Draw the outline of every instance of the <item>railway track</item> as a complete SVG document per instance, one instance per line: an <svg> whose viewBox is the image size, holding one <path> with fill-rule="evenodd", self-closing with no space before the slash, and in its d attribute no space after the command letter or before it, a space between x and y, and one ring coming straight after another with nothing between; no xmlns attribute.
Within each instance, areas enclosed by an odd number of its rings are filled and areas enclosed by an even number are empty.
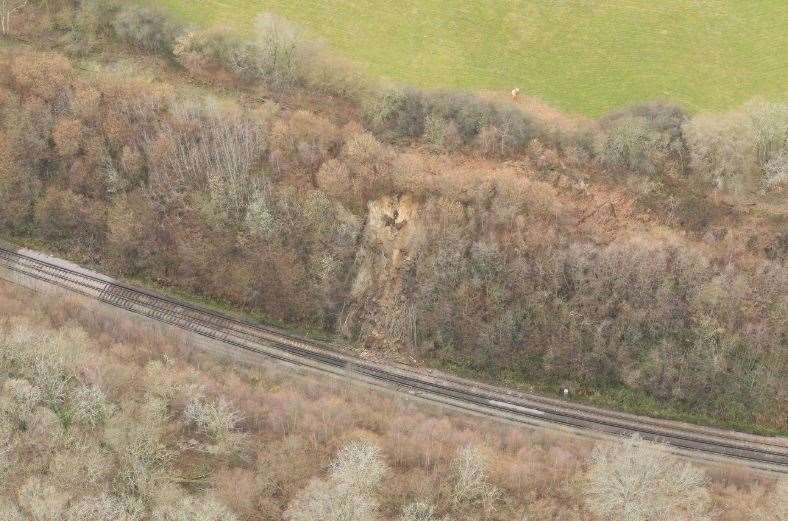
<svg viewBox="0 0 788 521"><path fill-rule="evenodd" d="M273 328L256 324L143 289L134 287L57 260L46 258L32 252L25 253L0 245L0 275L18 282L26 280L37 285L52 285L206 337L252 354L395 390L470 411L523 423L560 425L576 431L617 436L638 434L644 438L665 444L678 452L712 460L733 460L764 470L788 474L788 439L770 438L643 417L570 403L566 401L518 393L442 374L438 375L401 365L384 365L345 354L326 344L294 336Z"/></svg>

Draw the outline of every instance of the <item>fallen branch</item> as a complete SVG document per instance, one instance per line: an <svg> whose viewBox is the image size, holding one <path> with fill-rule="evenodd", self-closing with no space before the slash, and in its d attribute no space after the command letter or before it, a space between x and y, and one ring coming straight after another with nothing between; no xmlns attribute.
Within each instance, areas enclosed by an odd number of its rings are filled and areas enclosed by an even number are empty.
<svg viewBox="0 0 788 521"><path fill-rule="evenodd" d="M613 201L609 200L594 208L593 210L581 217L581 219L574 226L578 226L582 224L597 213L603 208L609 204L614 218L616 217L615 208L614 204L618 204L619 200Z"/></svg>

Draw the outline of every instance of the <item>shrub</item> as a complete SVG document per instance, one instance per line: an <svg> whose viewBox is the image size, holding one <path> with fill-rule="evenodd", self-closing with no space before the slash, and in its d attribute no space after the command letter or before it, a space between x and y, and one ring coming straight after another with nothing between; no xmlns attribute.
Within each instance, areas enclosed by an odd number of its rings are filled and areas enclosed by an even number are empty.
<svg viewBox="0 0 788 521"><path fill-rule="evenodd" d="M691 519L699 521L712 519L710 500L703 472L661 449L633 435L621 443L611 443L599 445L592 455L586 483L586 500L591 511L603 519L625 519L633 521L655 521L667 519Z"/></svg>
<svg viewBox="0 0 788 521"><path fill-rule="evenodd" d="M721 115L713 115L701 114L696 116L684 126L684 132L689 148L693 173L701 179L711 182L719 189L737 193L751 188L757 174L757 153L755 147L755 133L745 114L738 112Z"/></svg>
<svg viewBox="0 0 788 521"><path fill-rule="evenodd" d="M51 406L58 406L64 402L69 388L73 379L73 375L68 367L68 363L62 352L46 353L36 353L35 351L25 354L26 358L24 372L36 386L41 388L44 400ZM42 349L55 343L55 339L49 338L34 347Z"/></svg>
<svg viewBox="0 0 788 521"><path fill-rule="evenodd" d="M318 519L326 521L374 521L379 519L377 501L361 493L351 490L345 485L333 486L329 483L319 480L313 480L302 492L297 495L284 514L284 518L289 521L312 521Z"/></svg>
<svg viewBox="0 0 788 521"><path fill-rule="evenodd" d="M43 397L42 390L34 386L24 379L8 379L3 384L3 388L2 401L0 401L0 412L4 413L19 424L24 425L32 411L38 406Z"/></svg>
<svg viewBox="0 0 788 521"><path fill-rule="evenodd" d="M62 488L73 490L83 487L91 488L103 486L107 478L115 469L113 462L112 454L98 442L92 440L87 436L82 440L75 442L70 440L66 448L59 451L50 457L47 469L49 477Z"/></svg>
<svg viewBox="0 0 788 521"><path fill-rule="evenodd" d="M292 172L290 176L303 172L311 177L320 167L324 162L337 155L341 146L341 137L337 128L327 120L305 111L296 111L286 120L280 120L274 123L269 139L270 157L276 165L277 171Z"/></svg>
<svg viewBox="0 0 788 521"><path fill-rule="evenodd" d="M247 234L251 236L263 238L269 240L276 238L281 231L281 218L275 205L269 199L271 198L265 192L257 191L251 196L244 223L244 228Z"/></svg>
<svg viewBox="0 0 788 521"><path fill-rule="evenodd" d="M758 189L767 191L784 184L788 169L788 103L770 103L757 101L746 104L742 109L723 114L699 114L683 127L690 150L693 171L699 177L711 181L720 189L736 193Z"/></svg>
<svg viewBox="0 0 788 521"><path fill-rule="evenodd" d="M184 28L174 22L169 14L162 9L156 9L124 4L122 8L118 10L111 22L114 33L120 40L149 52L161 53L167 56L173 56L173 51L179 36L184 32Z"/></svg>
<svg viewBox="0 0 788 521"><path fill-rule="evenodd" d="M167 505L159 508L154 511L152 517L152 521L237 521L235 514L211 496L198 497L186 496L173 505Z"/></svg>
<svg viewBox="0 0 788 521"><path fill-rule="evenodd" d="M465 145L477 141L483 153L493 156L507 157L521 153L526 145L533 139L541 135L544 131L539 123L530 115L516 108L486 100L470 94L450 91L436 91L425 94L425 112L432 116L454 124L458 134Z"/></svg>
<svg viewBox="0 0 788 521"><path fill-rule="evenodd" d="M133 275L144 273L152 273L167 266L156 263L161 257L160 253L161 242L156 231L157 217L146 198L137 191L126 196L118 197L108 212L108 237L106 248L113 264L126 274Z"/></svg>
<svg viewBox="0 0 788 521"><path fill-rule="evenodd" d="M193 74L200 76L208 80L223 79L222 74L242 80L254 79L248 72L255 48L249 43L242 41L225 29L193 30L185 33L179 37L173 49L173 53L178 63Z"/></svg>
<svg viewBox="0 0 788 521"><path fill-rule="evenodd" d="M425 93L424 98L425 112L435 117L441 118L447 121L452 121L457 125L458 131L464 143L467 144L473 141L485 127L498 125L498 110L494 104L483 100L472 94L454 91L441 90Z"/></svg>
<svg viewBox="0 0 788 521"><path fill-rule="evenodd" d="M239 434L240 425L243 421L243 417L239 411L223 398L219 398L216 402L208 402L200 400L191 400L183 413L187 421L194 424L200 432L207 434L213 441L219 444L225 443Z"/></svg>
<svg viewBox="0 0 788 521"><path fill-rule="evenodd" d="M312 521L318 519L325 521L373 521L378 519L378 504L373 495L387 469L382 459L378 448L366 442L351 442L340 450L330 467L328 480L315 479L294 499L285 514L287 521Z"/></svg>
<svg viewBox="0 0 788 521"><path fill-rule="evenodd" d="M352 193L349 193L349 188L352 187L353 180L351 170L343 161L332 159L322 164L316 176L317 185L320 189L331 197L346 203L352 201Z"/></svg>
<svg viewBox="0 0 788 521"><path fill-rule="evenodd" d="M626 169L635 173L647 175L684 175L688 165L688 154L683 133L683 126L688 118L686 112L678 106L658 103L651 103L632 106L605 116L600 121L603 131L598 138L597 152L602 163L609 167Z"/></svg>
<svg viewBox="0 0 788 521"><path fill-rule="evenodd" d="M72 392L71 403L72 417L75 422L91 427L102 425L108 416L112 413L113 409L112 405L108 403L104 394L97 386L81 386Z"/></svg>
<svg viewBox="0 0 788 521"><path fill-rule="evenodd" d="M517 109L487 101L470 94L451 91L441 91L423 92L411 89L387 89L373 96L366 104L364 114L368 125L377 133L387 139L411 139L424 136L430 144L447 149L456 149L463 145L477 144L483 153L493 156L507 157L519 153L528 142L543 131L532 117Z"/></svg>
<svg viewBox="0 0 788 521"><path fill-rule="evenodd" d="M0 205L4 209L0 214L0 224L17 232L22 232L28 229L32 223L35 204L41 193L41 182L28 170L13 164L6 168L0 167Z"/></svg>
<svg viewBox="0 0 788 521"><path fill-rule="evenodd" d="M117 443L115 448L118 455L119 470L115 478L118 488L124 493L145 499L149 498L157 492L159 487L168 480L168 470L174 456L172 452L157 439L152 439L145 433L130 433L129 439L121 440Z"/></svg>
<svg viewBox="0 0 788 521"><path fill-rule="evenodd" d="M350 442L339 451L329 469L330 478L337 483L347 485L357 490L365 492L371 492L378 486L386 472L387 468L379 448L367 442L360 441L358 442Z"/></svg>
<svg viewBox="0 0 788 521"><path fill-rule="evenodd" d="M772 493L764 505L758 507L753 514L753 521L779 521L788 518L788 478L782 477L777 482Z"/></svg>
<svg viewBox="0 0 788 521"><path fill-rule="evenodd" d="M403 512L398 521L439 521L435 514L435 508L427 502L415 502L407 505L403 508ZM442 519L442 521L450 521L450 518L447 517Z"/></svg>
<svg viewBox="0 0 788 521"><path fill-rule="evenodd" d="M139 499L127 496L114 496L104 493L99 495L83 497L69 506L64 515L64 521L142 521L145 517L145 507Z"/></svg>
<svg viewBox="0 0 788 521"><path fill-rule="evenodd" d="M452 463L452 467L455 480L453 498L456 504L471 503L480 503L487 509L491 508L500 495L500 491L494 486L489 483L488 463L487 459L479 449L471 445L466 445L458 451Z"/></svg>
<svg viewBox="0 0 788 521"><path fill-rule="evenodd" d="M41 53L33 54L22 52L15 55L11 62L10 69L11 77L20 92L26 95L31 94L39 97L48 102L53 102L57 96L61 93L73 76L73 69L70 62L63 56L56 54L45 54Z"/></svg>
<svg viewBox="0 0 788 521"><path fill-rule="evenodd" d="M683 110L676 106L659 104L644 104L635 106L607 115L600 120L602 130L595 138L594 148L598 160L604 167L649 176L663 175L684 176L688 165L688 154L682 127L687 118Z"/></svg>
<svg viewBox="0 0 788 521"><path fill-rule="evenodd" d="M760 172L759 186L763 192L768 192L780 186L788 185L788 102L772 103L761 101L754 101L744 105L744 110L749 117L753 128L754 145Z"/></svg>
<svg viewBox="0 0 788 521"><path fill-rule="evenodd" d="M40 476L32 476L20 487L17 493L18 501L21 507L36 521L60 521L66 506L70 498L70 493L59 490L48 482L46 479Z"/></svg>
<svg viewBox="0 0 788 521"><path fill-rule="evenodd" d="M108 37L112 35L113 29L113 22L121 7L121 5L118 0L82 0L77 15L77 26L80 31L89 35L101 36Z"/></svg>
<svg viewBox="0 0 788 521"><path fill-rule="evenodd" d="M2 449L0 449L0 483L5 482L10 465L8 459L14 447L12 440L14 436L16 427L11 420L0 410L0 442ZM0 498L0 513L5 503Z"/></svg>
<svg viewBox="0 0 788 521"><path fill-rule="evenodd" d="M366 209L368 202L379 197L397 192L396 173L394 162L396 155L390 146L381 143L370 133L360 133L348 138L338 160L331 159L322 164L316 176L316 181L319 188L330 196L336 199L356 213L363 213Z"/></svg>
<svg viewBox="0 0 788 521"><path fill-rule="evenodd" d="M74 86L69 100L71 110L75 117L87 124L95 124L98 120L101 108L101 94L98 89L91 85L82 83L79 83Z"/></svg>
<svg viewBox="0 0 788 521"><path fill-rule="evenodd" d="M364 114L368 125L378 133L390 139L415 138L419 137L424 133L425 117L425 109L422 94L414 89L390 89L373 95L365 106Z"/></svg>
<svg viewBox="0 0 788 521"><path fill-rule="evenodd" d="M655 146L658 136L652 132L644 118L626 118L615 121L607 132L602 143L600 143L598 153L603 164L607 166L624 168L637 172L654 173L649 158L649 151Z"/></svg>
<svg viewBox="0 0 788 521"><path fill-rule="evenodd" d="M426 118L425 125L424 136L427 143L431 145L434 150L448 152L456 152L462 145L462 139L459 133L458 127L454 121L448 121L436 116L430 115Z"/></svg>
<svg viewBox="0 0 788 521"><path fill-rule="evenodd" d="M178 62L190 71L207 79L225 79L221 75L230 75L245 82L261 82L269 88L279 91L297 86L307 87L314 92L330 94L350 99L359 99L366 88L366 79L354 65L326 51L321 45L307 38L299 27L273 13L264 13L257 18L255 25L256 39L249 41L239 38L222 29L212 29L187 32L180 37L173 48L173 52Z"/></svg>
<svg viewBox="0 0 788 521"><path fill-rule="evenodd" d="M318 93L336 96L350 101L354 103L360 103L372 92L376 91L375 82L353 63L329 51L319 44L312 43L314 51L307 62L304 81L309 89Z"/></svg>
<svg viewBox="0 0 788 521"><path fill-rule="evenodd" d="M4 148L5 161L3 168L8 170L12 178L20 176L24 173L34 178L38 181L48 181L52 176L51 167L56 157L51 143L54 120L51 108L41 99L37 97L32 97L19 104L12 102L8 104L2 119L6 128ZM11 169L22 171L17 173Z"/></svg>
<svg viewBox="0 0 788 521"><path fill-rule="evenodd" d="M63 119L58 121L53 130L53 139L57 150L60 156L66 159L71 159L79 152L81 144L83 131L81 121L74 119Z"/></svg>
<svg viewBox="0 0 788 521"><path fill-rule="evenodd" d="M6 499L2 498L0 501L0 521L26 521L26 519L19 510L16 505Z"/></svg>
<svg viewBox="0 0 788 521"><path fill-rule="evenodd" d="M69 190L61 190L55 187L50 187L44 195L37 203L35 207L35 220L42 235L49 240L65 242L71 240L78 243L90 250L103 242L106 232L105 227L106 223L103 206Z"/></svg>
<svg viewBox="0 0 788 521"><path fill-rule="evenodd" d="M298 27L286 20L270 12L266 12L258 16L255 22L256 42L255 53L250 57L255 79L261 79L268 87L280 90L291 87L303 82L304 76L304 68L309 57L314 51Z"/></svg>
<svg viewBox="0 0 788 521"><path fill-rule="evenodd" d="M782 151L774 154L763 166L762 176L760 181L761 191L768 192L777 187L788 185L788 151Z"/></svg>
<svg viewBox="0 0 788 521"><path fill-rule="evenodd" d="M744 105L743 109L749 118L753 129L753 142L759 164L761 168L777 156L788 153L788 102L768 102L760 100L755 100Z"/></svg>

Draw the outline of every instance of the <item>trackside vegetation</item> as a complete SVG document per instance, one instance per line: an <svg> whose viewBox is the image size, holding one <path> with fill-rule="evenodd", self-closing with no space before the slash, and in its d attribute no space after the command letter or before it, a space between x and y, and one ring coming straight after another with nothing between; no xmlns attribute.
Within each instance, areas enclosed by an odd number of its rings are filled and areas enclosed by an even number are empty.
<svg viewBox="0 0 788 521"><path fill-rule="evenodd" d="M297 26L273 14L260 15L253 38L220 29L187 27L165 12L107 0L35 4L15 26L28 45L6 41L0 60L0 227L19 240L44 240L51 248L118 273L227 303L300 327L323 330L346 343L399 357L548 389L570 388L574 396L641 410L657 403L662 415L708 419L717 424L770 433L786 433L787 309L785 189L788 178L788 104L755 99L727 112L691 114L678 104L648 103L622 108L594 120L564 122L466 92L391 87L379 84L308 38Z"/></svg>
<svg viewBox="0 0 788 521"><path fill-rule="evenodd" d="M180 336L174 330L71 297L58 300L34 295L0 281L0 518L5 520L80 521L422 521L601 520L622 518L646 521L670 519L778 521L784 518L786 482L736 467L703 467L683 461L637 438L615 443L589 441L462 415L353 386L217 358L191 344L194 338Z"/></svg>

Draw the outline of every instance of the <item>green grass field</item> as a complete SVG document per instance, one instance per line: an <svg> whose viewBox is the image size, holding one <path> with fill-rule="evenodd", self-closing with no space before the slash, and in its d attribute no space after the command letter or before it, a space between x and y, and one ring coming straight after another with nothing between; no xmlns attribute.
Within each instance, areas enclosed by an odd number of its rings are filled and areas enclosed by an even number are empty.
<svg viewBox="0 0 788 521"><path fill-rule="evenodd" d="M682 103L692 110L730 108L754 96L779 97L788 92L788 1L780 0L380 0L140 0L167 6L188 20L202 24L226 25L250 33L256 14L268 10L288 18L329 43L334 49L364 65L371 73L425 87L458 87L476 90L510 90L515 86L564 110L593 115L639 100L666 99Z"/></svg>

